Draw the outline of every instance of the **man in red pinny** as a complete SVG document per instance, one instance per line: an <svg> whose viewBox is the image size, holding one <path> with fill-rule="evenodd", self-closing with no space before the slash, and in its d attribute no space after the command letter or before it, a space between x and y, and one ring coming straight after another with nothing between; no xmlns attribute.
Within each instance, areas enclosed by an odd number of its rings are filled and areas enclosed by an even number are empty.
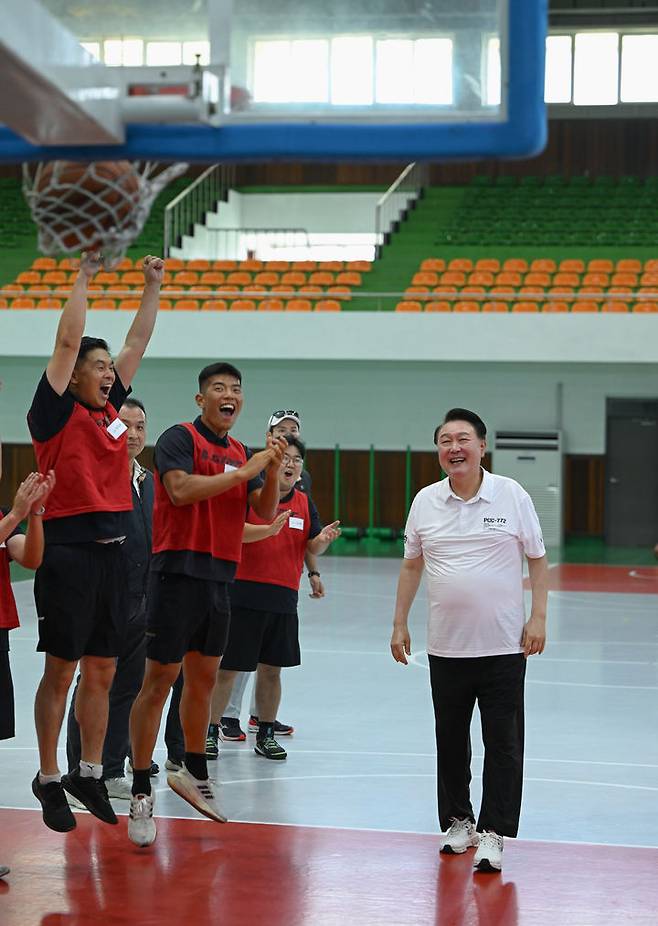
<svg viewBox="0 0 658 926"><path fill-rule="evenodd" d="M108 698L128 614L124 562L121 548L132 503L125 427L116 413L126 397L154 329L165 262L153 256L144 258L145 285L140 306L115 362L111 358L105 340L83 336L86 317L88 284L102 263L100 254L83 255L80 268L59 322L53 354L38 385L27 418L40 471L55 470L57 482L44 517L45 555L35 581L35 598L39 625L38 651L45 652L45 668L35 698L35 718L41 765L31 787L41 805L46 826L65 833L76 825L64 793L64 788L104 822L117 824L102 778L102 753L108 717ZM69 688L79 661L81 680L74 709L81 733L81 759L79 769L61 777L57 759L57 747Z"/></svg>

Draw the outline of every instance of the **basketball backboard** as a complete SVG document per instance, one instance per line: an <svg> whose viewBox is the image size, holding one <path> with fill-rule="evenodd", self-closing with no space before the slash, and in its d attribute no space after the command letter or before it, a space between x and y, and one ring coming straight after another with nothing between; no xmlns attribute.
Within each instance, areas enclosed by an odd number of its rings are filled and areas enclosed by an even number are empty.
<svg viewBox="0 0 658 926"><path fill-rule="evenodd" d="M6 161L44 160L52 158L193 160L203 162L249 159L304 159L431 160L459 158L530 156L545 143L546 119L543 97L546 0L337 0L331 5L314 0L301 4L293 0L200 0L183 6L174 0L143 0L130 6L110 0L43 0L44 8L67 30L107 65L108 86L121 85L117 105L124 131L116 144L101 139L95 144L32 145L8 128L0 129L0 159ZM175 106L171 97L185 94L199 76L191 68L198 59L206 72L204 107ZM11 3L10 15L19 16L22 4Z"/></svg>

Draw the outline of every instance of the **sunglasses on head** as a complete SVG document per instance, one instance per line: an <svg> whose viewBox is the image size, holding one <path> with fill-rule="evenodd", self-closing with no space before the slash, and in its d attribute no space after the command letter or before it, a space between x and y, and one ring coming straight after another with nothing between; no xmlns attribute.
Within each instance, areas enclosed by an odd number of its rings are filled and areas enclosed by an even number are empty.
<svg viewBox="0 0 658 926"><path fill-rule="evenodd" d="M293 416L296 418L300 417L298 412L295 410L280 410L272 412L271 418L283 418Z"/></svg>

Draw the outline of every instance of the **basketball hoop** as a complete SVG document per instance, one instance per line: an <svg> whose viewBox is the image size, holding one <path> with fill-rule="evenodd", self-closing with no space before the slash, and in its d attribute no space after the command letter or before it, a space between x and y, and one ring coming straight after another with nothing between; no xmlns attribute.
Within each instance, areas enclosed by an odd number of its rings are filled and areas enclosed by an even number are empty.
<svg viewBox="0 0 658 926"><path fill-rule="evenodd" d="M177 163L164 168L157 162L104 161L87 164L69 161L53 161L35 165L23 164L23 190L33 218L38 227L38 247L46 255L78 253L83 250L102 250L105 266L116 263L140 233L155 199L165 186L188 169L188 163Z"/></svg>

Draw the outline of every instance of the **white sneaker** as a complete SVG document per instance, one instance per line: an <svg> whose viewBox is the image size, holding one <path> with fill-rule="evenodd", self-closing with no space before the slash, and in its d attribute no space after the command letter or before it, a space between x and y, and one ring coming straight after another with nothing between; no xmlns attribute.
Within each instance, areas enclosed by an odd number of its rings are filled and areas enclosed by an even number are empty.
<svg viewBox="0 0 658 926"><path fill-rule="evenodd" d="M150 846L156 839L156 826L153 814L155 795L138 795L131 798L128 825L128 835L131 841L138 846L143 847Z"/></svg>
<svg viewBox="0 0 658 926"><path fill-rule="evenodd" d="M170 773L167 777L167 783L174 791L202 814L216 822L227 823L227 818L221 809L213 786L209 780L202 781L194 778L185 767L184 768L178 772Z"/></svg>
<svg viewBox="0 0 658 926"><path fill-rule="evenodd" d="M118 777L116 778L106 779L105 783L108 793L108 797L123 800L132 800L131 783L126 777Z"/></svg>
<svg viewBox="0 0 658 926"><path fill-rule="evenodd" d="M479 842L479 846L475 854L473 863L475 868L481 872L500 872L502 868L503 837L493 832L486 831L480 834Z"/></svg>
<svg viewBox="0 0 658 926"><path fill-rule="evenodd" d="M479 835L476 830L475 824L470 819L458 819L452 818L452 823L446 834L443 844L440 851L446 854L462 854L469 848L478 846L479 840Z"/></svg>
<svg viewBox="0 0 658 926"><path fill-rule="evenodd" d="M77 798L68 792L65 791L65 795L68 803L71 808L79 810L88 812L88 808Z"/></svg>
<svg viewBox="0 0 658 926"><path fill-rule="evenodd" d="M171 771L175 772L180 771L183 767L183 763L182 759L180 763L168 757L165 762L165 768L167 771Z"/></svg>

